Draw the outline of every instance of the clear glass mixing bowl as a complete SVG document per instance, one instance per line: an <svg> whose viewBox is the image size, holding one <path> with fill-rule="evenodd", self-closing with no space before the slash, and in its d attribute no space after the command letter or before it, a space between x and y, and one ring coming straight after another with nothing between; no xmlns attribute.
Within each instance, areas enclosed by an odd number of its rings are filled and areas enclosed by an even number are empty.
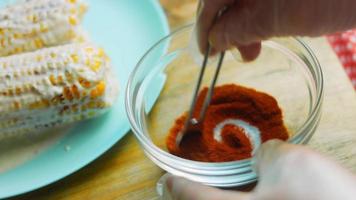
<svg viewBox="0 0 356 200"><path fill-rule="evenodd" d="M156 164L163 169L172 174L184 177L208 185L220 187L233 187L247 184L256 180L256 175L251 166L251 159L220 163L209 163L192 161L175 156L167 152L165 142L168 133L176 118L188 110L199 72L201 59L192 45L193 25L188 25L172 33L155 44L140 60L130 77L126 92L126 109L133 131L146 155ZM278 38L263 42L261 54L255 61L247 63L241 62L235 52L227 51L217 85L233 83L265 92L275 97L282 110L285 124L290 134L288 142L296 144L304 144L308 142L317 127L320 117L323 98L323 80L322 71L317 59L309 47L298 38ZM204 81L205 86L209 85L216 63L212 58L206 71L207 75Z"/></svg>

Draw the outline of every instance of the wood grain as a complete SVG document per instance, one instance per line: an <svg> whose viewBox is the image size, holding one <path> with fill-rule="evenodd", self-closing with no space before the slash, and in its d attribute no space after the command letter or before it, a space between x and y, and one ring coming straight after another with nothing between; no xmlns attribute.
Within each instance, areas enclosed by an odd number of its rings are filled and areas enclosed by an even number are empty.
<svg viewBox="0 0 356 200"><path fill-rule="evenodd" d="M164 172L145 157L134 137L131 132L106 153L98 159L84 168L66 178L39 190L18 197L13 199L59 199L63 200L96 199L106 200L117 199L129 199L136 200L156 199L155 186L156 182ZM356 95L346 75L334 54L324 38L307 39L310 45L316 53L320 61L324 71L325 83L325 96L323 114L320 124L310 144L311 147L323 153L332 157L346 167L356 173ZM175 28L192 20L194 17L196 2L191 0L161 0L170 19L171 27Z"/></svg>

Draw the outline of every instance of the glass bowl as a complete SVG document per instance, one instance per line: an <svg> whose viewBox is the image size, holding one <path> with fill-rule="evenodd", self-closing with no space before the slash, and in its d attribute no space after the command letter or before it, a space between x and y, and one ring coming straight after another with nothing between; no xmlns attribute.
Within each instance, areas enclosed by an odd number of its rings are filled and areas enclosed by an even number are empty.
<svg viewBox="0 0 356 200"><path fill-rule="evenodd" d="M192 44L194 28L192 24L179 29L158 42L143 56L130 76L126 92L126 111L134 133L146 155L157 165L171 174L184 177L207 185L219 187L232 187L241 186L256 181L257 177L251 166L251 159L228 162L214 163L192 161L175 156L166 151L166 137L176 118L188 110L199 73L202 58ZM285 124L290 134L289 143L304 144L308 142L315 131L319 122L323 98L323 80L322 71L318 61L309 47L298 38L277 38L263 42L260 56L254 61L246 63L241 61L235 50L227 51L223 65L218 80L217 85L233 83L267 93L275 97L282 111ZM212 58L209 62L203 84L208 87L216 65L216 59Z"/></svg>

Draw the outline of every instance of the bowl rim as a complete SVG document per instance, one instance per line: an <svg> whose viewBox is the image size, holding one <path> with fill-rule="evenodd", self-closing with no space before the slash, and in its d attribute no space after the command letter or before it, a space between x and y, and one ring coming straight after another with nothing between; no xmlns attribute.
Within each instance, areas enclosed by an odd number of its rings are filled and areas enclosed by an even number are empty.
<svg viewBox="0 0 356 200"><path fill-rule="evenodd" d="M169 153L156 146L156 145L145 137L134 117L135 116L134 112L131 108L131 88L133 85L133 80L143 61L154 49L168 39L177 34L185 31L194 27L194 23L191 23L178 28L159 40L151 47L147 51L140 59L130 74L125 93L125 105L126 113L130 123L131 128L139 142L144 148L144 153L155 154L159 154L172 163L182 165L191 168L212 170L210 169L236 169L236 166L243 167L251 164L255 162L255 156L246 159L226 162L203 162L190 160L179 157ZM319 84L316 84L316 100L306 120L293 137L287 140L289 143L298 144L298 137L311 125L318 115L321 108L324 95L324 81L322 68L317 58L311 48L303 41L298 37L286 37L290 40L293 40L299 44L304 49L311 59L307 59L313 62L313 67L316 71L315 76L319 80ZM310 73L311 70L308 68Z"/></svg>

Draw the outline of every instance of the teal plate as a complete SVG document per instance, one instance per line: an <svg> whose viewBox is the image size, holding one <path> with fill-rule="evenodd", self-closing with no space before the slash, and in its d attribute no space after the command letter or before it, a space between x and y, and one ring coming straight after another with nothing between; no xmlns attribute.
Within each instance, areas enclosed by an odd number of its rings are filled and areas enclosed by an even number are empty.
<svg viewBox="0 0 356 200"><path fill-rule="evenodd" d="M88 13L85 17L84 26L89 33L92 40L98 45L103 47L111 58L120 82L120 95L115 105L111 111L105 115L98 118L80 123L74 126L70 131L51 146L30 160L0 174L0 198L4 198L20 194L34 190L54 182L78 170L92 161L109 149L129 131L129 122L126 117L124 105L124 91L130 73L139 59L149 47L169 32L166 18L162 9L156 0L132 1L134 0L107 0L103 1L95 0L87 0L90 7ZM166 77L161 77L157 79L157 87L161 88ZM158 95L153 93L151 97L151 102L155 101ZM1 0L0 7L5 5L7 1Z"/></svg>

